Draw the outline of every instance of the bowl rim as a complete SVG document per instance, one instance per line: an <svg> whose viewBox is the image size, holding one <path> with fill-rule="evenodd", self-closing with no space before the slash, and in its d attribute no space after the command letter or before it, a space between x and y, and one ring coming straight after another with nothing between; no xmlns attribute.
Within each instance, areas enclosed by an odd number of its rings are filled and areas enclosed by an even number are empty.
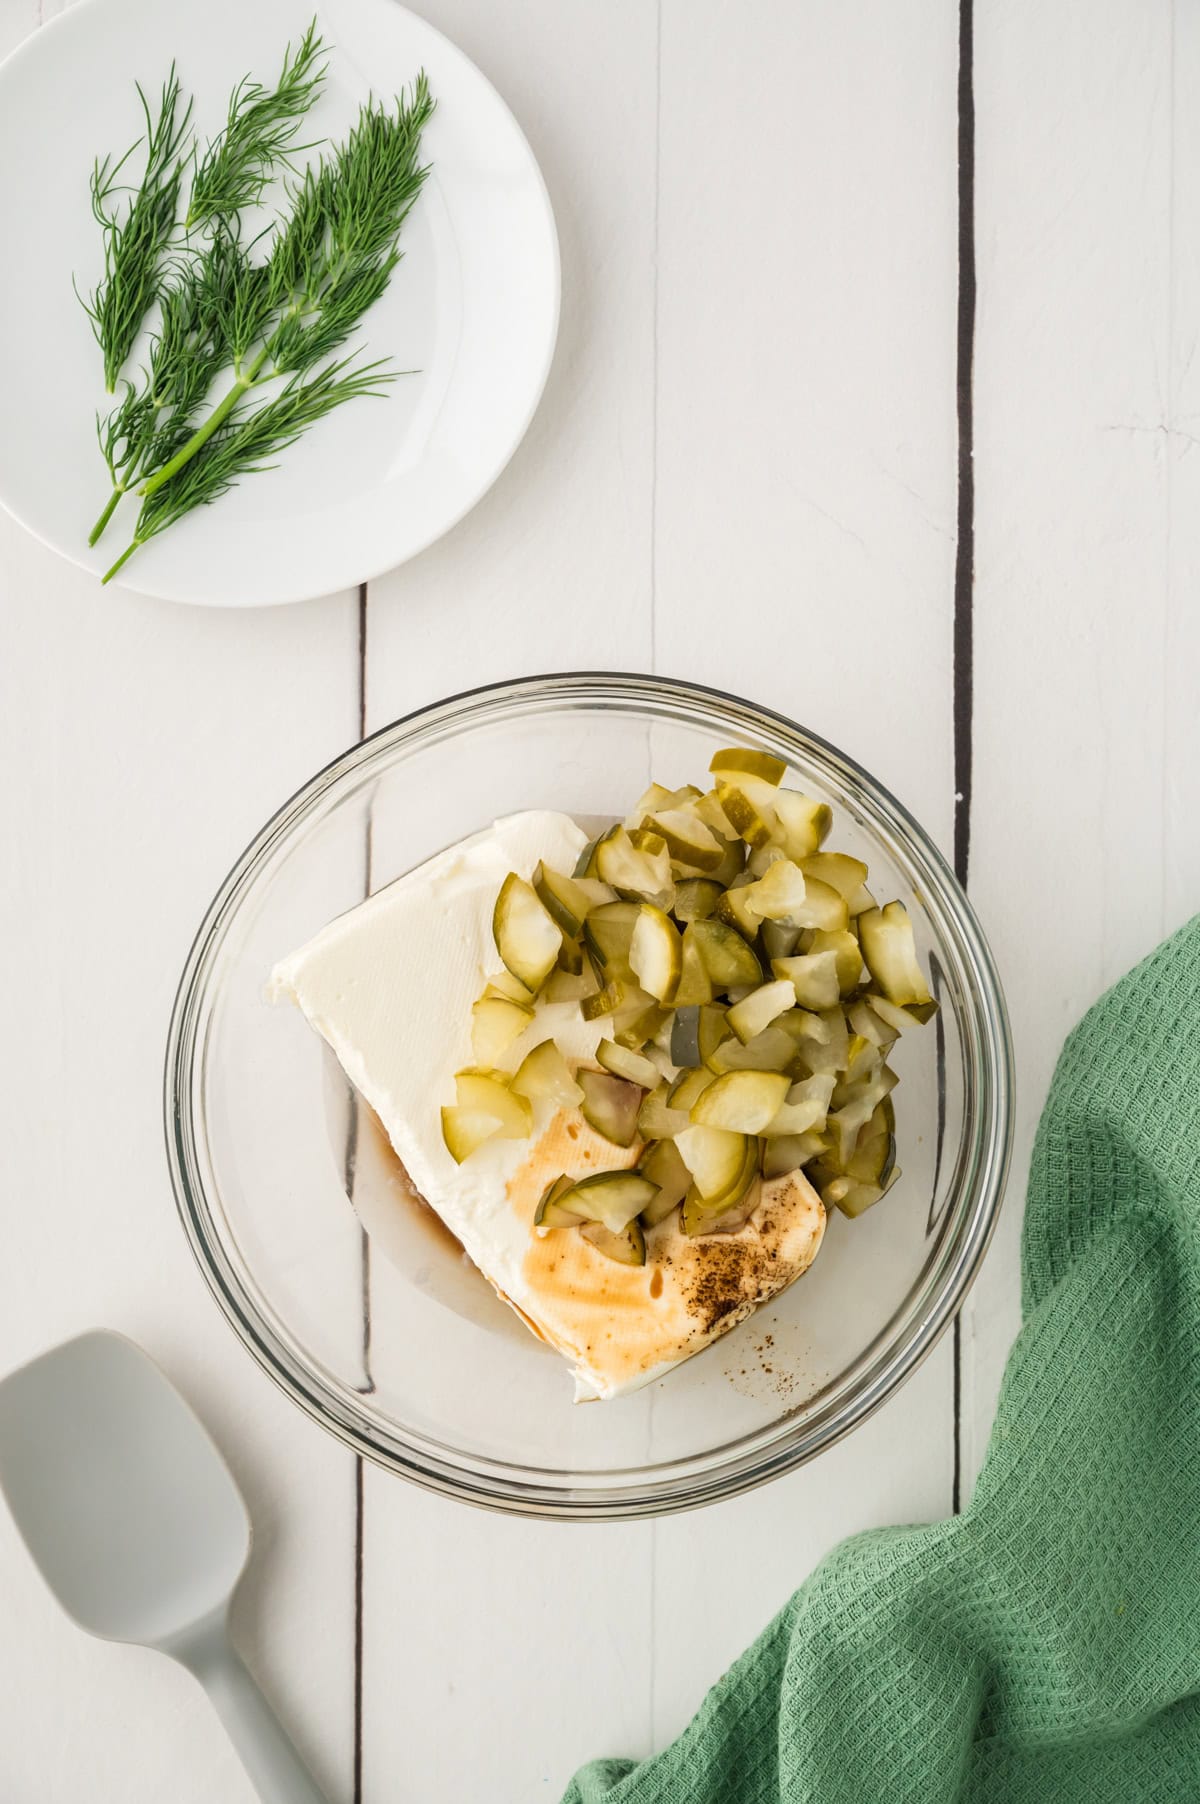
<svg viewBox="0 0 1200 1804"><path fill-rule="evenodd" d="M412 710L364 737L327 762L274 812L237 858L203 916L184 963L172 1010L164 1061L164 1126L168 1164L177 1210L193 1255L222 1312L258 1363L303 1411L357 1454L434 1492L501 1513L582 1521L625 1520L676 1513L739 1494L810 1461L874 1414L924 1362L956 1316L983 1260L998 1218L1012 1151L1014 1059L1007 1009L995 962L966 892L933 840L898 799L850 755L786 715L710 685L642 672L572 671L509 679L470 688ZM878 1335L857 1359L852 1384L789 1428L776 1422L720 1449L638 1469L587 1472L582 1486L545 1482L553 1473L454 1450L413 1430L398 1429L383 1446L336 1392L323 1384L293 1336L248 1295L223 1247L205 1229L211 1213L197 1164L193 1114L188 1104L203 1043L194 1033L207 993L206 976L243 893L265 860L330 790L424 728L471 726L459 717L498 708L516 714L551 697L639 706L667 696L677 713L689 703L743 714L748 732L767 730L849 783L896 832L939 903L938 928L952 928L971 975L968 1013L977 1034L975 1066L982 1094L972 1156L971 1192L953 1254L920 1315L890 1342Z"/></svg>

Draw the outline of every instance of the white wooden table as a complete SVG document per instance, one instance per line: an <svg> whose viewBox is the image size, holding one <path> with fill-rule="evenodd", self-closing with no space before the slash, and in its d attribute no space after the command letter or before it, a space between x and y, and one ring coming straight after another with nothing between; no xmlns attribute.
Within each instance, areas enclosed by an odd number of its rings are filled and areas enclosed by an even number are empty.
<svg viewBox="0 0 1200 1804"><path fill-rule="evenodd" d="M559 351L541 412L510 469L468 521L420 560L365 589L278 611L220 614L103 592L0 517L0 707L4 914L2 1369L87 1326L107 1322L140 1339L192 1397L230 1455L256 1518L256 1551L235 1611L235 1635L337 1804L555 1800L576 1763L599 1752L649 1753L681 1728L707 1686L840 1536L869 1525L942 1516L970 1491L1018 1312L1018 1233L1031 1134L1063 1032L1103 987L1199 905L1200 454L1200 7L1173 0L976 0L974 25L948 0L424 0L423 10L481 64L516 110L546 173L561 229L565 295ZM302 1418L241 1350L211 1302L175 1222L160 1139L160 1064L174 984L194 927L231 860L278 801L361 732L446 693L531 670L606 667L694 676L755 697L811 725L880 773L960 862L1008 985L1020 1067L1017 1150L1006 1215L960 1326L886 1410L814 1466L739 1501L661 1524L579 1528L498 1519L434 1499L356 1461ZM52 1607L0 1510L0 1797L15 1804L241 1804L250 1794L197 1687L165 1660L82 1637ZM0 0L0 50L37 27L56 0ZM695 1575L714 1565L737 1573L715 1610ZM974 326L974 410L956 401Z"/></svg>

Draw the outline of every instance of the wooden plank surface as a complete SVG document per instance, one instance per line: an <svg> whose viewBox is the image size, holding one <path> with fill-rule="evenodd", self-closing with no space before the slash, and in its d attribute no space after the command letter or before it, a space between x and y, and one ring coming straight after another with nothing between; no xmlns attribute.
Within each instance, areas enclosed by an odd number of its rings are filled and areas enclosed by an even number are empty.
<svg viewBox="0 0 1200 1804"><path fill-rule="evenodd" d="M0 1370L100 1321L140 1338L186 1389L229 1454L256 1517L256 1551L234 1630L337 1804L554 1799L575 1763L600 1752L647 1753L680 1729L706 1688L832 1543L859 1526L943 1515L953 1504L956 1390L950 1340L879 1416L809 1469L744 1499L663 1523L578 1528L503 1520L431 1498L355 1461L304 1421L245 1357L213 1307L177 1230L159 1138L160 1057L176 975L207 900L244 841L284 796L360 730L471 685L544 669L647 668L729 687L804 721L868 764L954 849L958 9L947 0L781 8L771 0L525 0L516 18L474 0L430 0L422 9L496 81L543 163L562 238L565 312L544 406L509 469L474 513L437 548L358 595L255 615L180 609L95 589L0 517L0 792L6 841L0 931L13 947L4 1084L9 1153ZM976 1471L1017 1309L1017 1232L1032 1129L1063 1033L1084 1006L1200 897L1197 578L1200 574L1200 127L1188 102L1200 72L1200 19L1170 0L1037 4L978 5L974 54L979 302L975 400L976 551L971 890L1000 959L1012 1007L1021 1079L1017 1155L1009 1209L962 1326L961 1453L966 1480ZM54 1612L0 1511L0 1796L56 1800L250 1798L206 1702L167 1661L87 1640ZM0 53L58 8L55 0L0 0ZM714 1612L695 1576L733 1559L739 1579ZM530 1709L538 1674L549 1672L551 1708Z"/></svg>

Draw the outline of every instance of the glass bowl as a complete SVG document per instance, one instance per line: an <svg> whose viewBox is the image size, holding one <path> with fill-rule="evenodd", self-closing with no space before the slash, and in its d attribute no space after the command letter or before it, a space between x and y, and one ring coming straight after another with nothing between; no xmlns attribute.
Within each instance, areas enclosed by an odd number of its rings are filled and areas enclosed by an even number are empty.
<svg viewBox="0 0 1200 1804"><path fill-rule="evenodd" d="M1011 1048L1002 993L987 945L964 894L930 839L897 801L852 760L781 716L718 692L657 677L581 673L533 678L474 691L419 711L354 747L316 776L265 826L218 891L186 963L170 1028L165 1083L166 1140L180 1216L210 1288L246 1345L295 1402L357 1452L431 1489L496 1510L584 1520L677 1511L745 1490L814 1457L874 1411L916 1369L953 1317L980 1263L999 1207L1011 1139ZM873 892L905 901L941 1008L931 1027L904 1035L896 1050L899 1184L857 1222L835 1214L811 1272L722 1340L647 1389L609 1404L574 1405L565 1362L527 1333L421 1207L406 1197L384 1140L297 1009L268 1005L263 989L273 964L339 913L452 842L517 809L556 808L584 820L616 817L653 777L673 786L703 776L715 748L738 743L763 747L787 761L790 781L834 806L833 844L867 860Z"/></svg>

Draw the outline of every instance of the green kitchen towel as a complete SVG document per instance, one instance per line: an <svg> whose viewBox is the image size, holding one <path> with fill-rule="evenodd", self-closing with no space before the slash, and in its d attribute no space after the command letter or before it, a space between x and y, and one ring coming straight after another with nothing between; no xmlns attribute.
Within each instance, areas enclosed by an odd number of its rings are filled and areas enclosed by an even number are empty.
<svg viewBox="0 0 1200 1804"><path fill-rule="evenodd" d="M1034 1146L1023 1244L1023 1327L1010 1356L986 1462L968 1510L946 1523L868 1533L837 1548L715 1689L677 1743L641 1766L614 1760L586 1767L568 1793L569 1804L983 1804L1176 1804L1200 1799L1200 916L1097 1003L1066 1042Z"/></svg>

